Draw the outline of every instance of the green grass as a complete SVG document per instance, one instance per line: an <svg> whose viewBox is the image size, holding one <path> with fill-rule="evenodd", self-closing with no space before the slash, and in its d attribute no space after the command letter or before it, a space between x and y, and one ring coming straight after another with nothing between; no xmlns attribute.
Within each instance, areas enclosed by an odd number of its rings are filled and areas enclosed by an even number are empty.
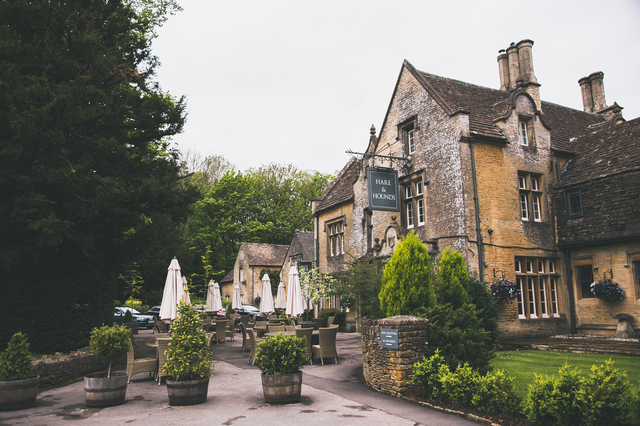
<svg viewBox="0 0 640 426"><path fill-rule="evenodd" d="M609 359L615 361L614 368L627 372L627 377L632 387L638 387L640 378L640 357L617 355L585 354L576 354L550 351L528 350L526 351L502 351L497 353L492 363L493 368L504 370L507 375L515 378L515 385L518 393L521 397L525 397L528 391L528 386L533 383L534 373L558 376L558 369L567 362L574 368L578 369L584 377L591 373L591 366L595 364L602 364Z"/></svg>

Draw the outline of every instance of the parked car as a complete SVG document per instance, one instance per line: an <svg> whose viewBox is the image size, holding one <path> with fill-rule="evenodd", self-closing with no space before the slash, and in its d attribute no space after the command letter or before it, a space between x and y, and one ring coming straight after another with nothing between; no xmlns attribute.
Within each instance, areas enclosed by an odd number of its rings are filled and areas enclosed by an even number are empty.
<svg viewBox="0 0 640 426"><path fill-rule="evenodd" d="M137 323L139 328L145 328L149 329L154 327L155 322L154 315L143 314L135 309L127 307L114 307L114 323L121 324L123 323L124 317L126 310L131 311L133 320L133 322Z"/></svg>
<svg viewBox="0 0 640 426"><path fill-rule="evenodd" d="M149 309L147 312L148 315L152 315L157 319L159 316L160 309L161 307L160 305L156 305Z"/></svg>
<svg viewBox="0 0 640 426"><path fill-rule="evenodd" d="M234 311L240 315L249 315L256 314L260 315L261 314L258 308L255 307L251 305L242 305L241 309L237 309Z"/></svg>

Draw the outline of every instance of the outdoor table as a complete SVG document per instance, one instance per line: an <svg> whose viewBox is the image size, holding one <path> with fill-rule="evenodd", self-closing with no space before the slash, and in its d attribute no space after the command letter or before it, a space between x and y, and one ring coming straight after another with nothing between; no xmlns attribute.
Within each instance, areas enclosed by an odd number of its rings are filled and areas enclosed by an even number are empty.
<svg viewBox="0 0 640 426"><path fill-rule="evenodd" d="M297 325L301 327L302 328L312 328L317 329L317 325L315 322L309 321L297 321Z"/></svg>
<svg viewBox="0 0 640 426"><path fill-rule="evenodd" d="M265 336L268 337L272 337L277 335L278 334L282 334L286 336L294 336L296 335L295 331L285 331L283 332L269 332L265 333Z"/></svg>
<svg viewBox="0 0 640 426"><path fill-rule="evenodd" d="M254 329L259 337L263 336L267 329L267 326L255 326Z"/></svg>

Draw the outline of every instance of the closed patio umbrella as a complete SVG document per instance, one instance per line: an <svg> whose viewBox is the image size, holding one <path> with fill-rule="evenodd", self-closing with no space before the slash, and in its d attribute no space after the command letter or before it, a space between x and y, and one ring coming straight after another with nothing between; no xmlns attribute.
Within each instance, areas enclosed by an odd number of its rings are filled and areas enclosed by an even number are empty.
<svg viewBox="0 0 640 426"><path fill-rule="evenodd" d="M262 281L262 291L260 303L259 310L264 313L270 313L274 312L274 307L273 298L271 290L271 283L268 274L264 274Z"/></svg>
<svg viewBox="0 0 640 426"><path fill-rule="evenodd" d="M211 281L208 286L207 290L206 301L206 311L212 311L216 312L222 309L221 297L220 293L219 284L213 281Z"/></svg>
<svg viewBox="0 0 640 426"><path fill-rule="evenodd" d="M237 283L236 283L233 288L232 303L232 307L235 311L237 309L241 309L240 289Z"/></svg>
<svg viewBox="0 0 640 426"><path fill-rule="evenodd" d="M183 286L183 292L184 290L183 296L183 300L184 302L189 304L191 303L190 298L190 296L188 290L188 285L186 277L183 276L182 278Z"/></svg>
<svg viewBox="0 0 640 426"><path fill-rule="evenodd" d="M300 282L297 267L292 265L289 272L289 280L286 305L286 314L292 317L296 317L300 315L304 312L303 299L301 291Z"/></svg>
<svg viewBox="0 0 640 426"><path fill-rule="evenodd" d="M180 267L178 260L174 257L168 268L168 272L163 293L163 296L159 313L159 318L162 320L168 320L173 321L177 315L177 309L178 303L182 300L190 302L189 296L185 289Z"/></svg>
<svg viewBox="0 0 640 426"><path fill-rule="evenodd" d="M281 282L278 287L278 291L275 306L276 309L285 309L286 307L285 288L283 283Z"/></svg>

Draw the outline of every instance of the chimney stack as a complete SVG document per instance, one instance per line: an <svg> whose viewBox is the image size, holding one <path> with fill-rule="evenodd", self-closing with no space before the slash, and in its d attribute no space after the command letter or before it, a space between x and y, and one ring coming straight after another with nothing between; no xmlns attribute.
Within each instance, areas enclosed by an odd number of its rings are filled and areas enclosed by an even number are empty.
<svg viewBox="0 0 640 426"><path fill-rule="evenodd" d="M498 61L500 78L500 90L505 91L509 91L510 82L508 56L506 53L506 50L503 49L499 51Z"/></svg>
<svg viewBox="0 0 640 426"><path fill-rule="evenodd" d="M521 87L535 100L537 109L541 109L541 105L539 91L539 85L533 71L532 47L534 43L532 40L524 39L517 43L512 42L506 50L500 50L498 60L500 79L500 90L507 91L514 91Z"/></svg>
<svg viewBox="0 0 640 426"><path fill-rule="evenodd" d="M604 76L604 72L595 72L587 77L581 78L578 82L580 85L582 94L583 106L585 112L594 113L599 113L608 108L606 104L603 80Z"/></svg>

